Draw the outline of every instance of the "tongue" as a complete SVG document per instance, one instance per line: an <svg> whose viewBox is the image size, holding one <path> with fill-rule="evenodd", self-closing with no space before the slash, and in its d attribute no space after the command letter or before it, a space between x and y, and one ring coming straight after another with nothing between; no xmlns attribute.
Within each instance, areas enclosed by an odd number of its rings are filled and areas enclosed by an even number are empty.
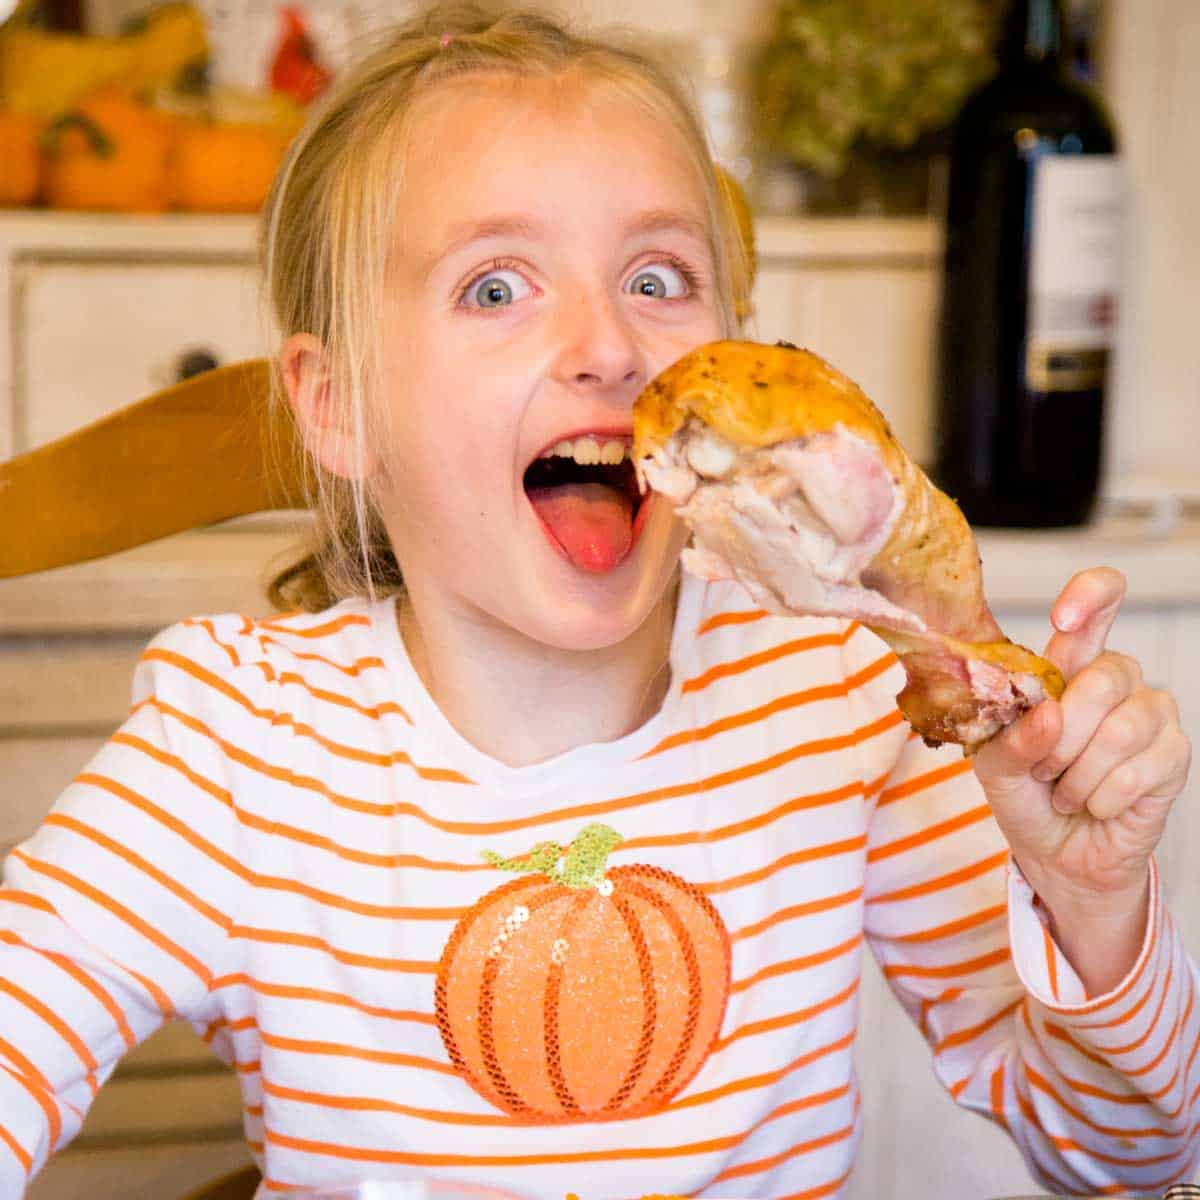
<svg viewBox="0 0 1200 1200"><path fill-rule="evenodd" d="M529 490L529 497L538 514L576 567L593 572L605 572L616 566L627 554L632 541L633 507L631 497L602 483L573 483Z"/></svg>

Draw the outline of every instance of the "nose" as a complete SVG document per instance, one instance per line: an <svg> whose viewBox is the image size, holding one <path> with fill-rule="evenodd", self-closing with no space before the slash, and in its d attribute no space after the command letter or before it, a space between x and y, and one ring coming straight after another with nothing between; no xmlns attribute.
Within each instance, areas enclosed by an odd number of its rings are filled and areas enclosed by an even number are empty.
<svg viewBox="0 0 1200 1200"><path fill-rule="evenodd" d="M565 386L625 394L646 382L644 354L627 317L620 309L619 301L609 296L597 296L572 304L565 304L559 315L558 348L553 367L554 379Z"/></svg>

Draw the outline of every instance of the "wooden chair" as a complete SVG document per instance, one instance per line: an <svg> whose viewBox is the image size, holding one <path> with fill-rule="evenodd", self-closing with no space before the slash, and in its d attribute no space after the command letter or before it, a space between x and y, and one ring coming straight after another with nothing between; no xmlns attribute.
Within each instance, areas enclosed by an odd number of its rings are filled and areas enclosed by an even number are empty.
<svg viewBox="0 0 1200 1200"><path fill-rule="evenodd" d="M222 1176L187 1195L183 1200L252 1200L261 1180L260 1174L256 1167L249 1166Z"/></svg>
<svg viewBox="0 0 1200 1200"><path fill-rule="evenodd" d="M285 406L268 407L271 362L253 359L208 371L142 399L48 445L0 463L0 580L106 556L168 535L242 515L304 506L302 472L295 424Z"/></svg>

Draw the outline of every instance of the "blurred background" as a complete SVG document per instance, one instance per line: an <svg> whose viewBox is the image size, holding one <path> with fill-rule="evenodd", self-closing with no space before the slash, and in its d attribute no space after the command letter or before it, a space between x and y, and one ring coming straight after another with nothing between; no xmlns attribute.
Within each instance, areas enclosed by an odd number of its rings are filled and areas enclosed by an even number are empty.
<svg viewBox="0 0 1200 1200"><path fill-rule="evenodd" d="M147 6L144 0L0 0L0 459L38 447L154 390L213 366L261 354L269 343L255 274L255 212L304 113L359 46L422 6L414 0L203 0ZM938 338L952 127L968 95L993 77L1006 0L561 0L543 5L584 25L631 27L689 78L718 158L741 183L753 209L759 265L749 336L804 344L833 361L866 388L917 461L932 466L938 439ZM1112 642L1140 658L1151 681L1175 691L1194 741L1200 731L1200 393L1200 247L1193 200L1200 190L1200 0L1066 0L1071 43L1064 71L1102 98L1119 138L1123 214L1099 499L1084 524L1056 529L997 528L979 532L988 593L1006 632L1036 648L1045 643L1049 603L1074 570L1105 561L1127 572L1131 595ZM126 713L133 662L152 633L183 616L216 611L268 612L263 583L291 548L304 518L284 513L202 529L102 561L0 583L0 854L30 832L61 789ZM237 1084L187 1029L167 1029L132 1055L102 1092L81 1136L32 1189L35 1200L181 1194L207 1175L243 1161ZM872 971L865 982L859 1052L866 1106L866 1139L849 1195L891 1198L1014 1195L1038 1190L1005 1135L952 1105L934 1081L927 1051ZM1200 788L1192 782L1158 859L1191 950L1200 955ZM1078 469L1069 429L1056 462L1065 476Z"/></svg>

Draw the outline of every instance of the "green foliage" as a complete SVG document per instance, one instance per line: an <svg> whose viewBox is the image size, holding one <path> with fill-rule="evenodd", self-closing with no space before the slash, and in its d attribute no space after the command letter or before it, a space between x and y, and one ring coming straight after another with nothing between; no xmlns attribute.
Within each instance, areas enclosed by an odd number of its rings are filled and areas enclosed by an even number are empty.
<svg viewBox="0 0 1200 1200"><path fill-rule="evenodd" d="M852 148L860 141L877 147L906 148L923 134L949 124L968 93L994 71L992 52L997 0L778 0L773 31L759 56L755 73L755 126L763 150L833 177L844 168Z"/></svg>

